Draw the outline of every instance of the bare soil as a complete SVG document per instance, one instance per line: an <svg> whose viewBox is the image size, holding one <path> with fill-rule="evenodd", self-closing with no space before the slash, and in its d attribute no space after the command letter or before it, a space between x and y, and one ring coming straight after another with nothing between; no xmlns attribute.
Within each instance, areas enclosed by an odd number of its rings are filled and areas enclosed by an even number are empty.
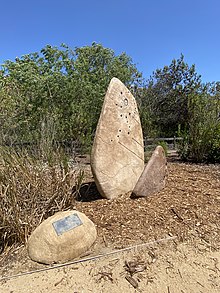
<svg viewBox="0 0 220 293"><path fill-rule="evenodd" d="M25 275L3 279L0 278L0 292L14 293L29 292L156 292L161 293L220 292L220 165L199 165L176 162L169 162L167 182L164 190L147 198L132 199L130 193L113 200L101 199L93 183L89 165L85 166L86 181L82 186L78 197L73 208L85 213L96 225L98 233L98 237L95 244L85 257L90 257L131 246L134 248L92 260L33 273L32 271L42 269L49 269L45 265L34 263L28 258L25 247L20 248L2 256L0 272L3 278L25 272L32 272ZM177 238L158 242L153 241L168 238L173 236ZM134 246L146 243L143 247L136 248Z"/></svg>

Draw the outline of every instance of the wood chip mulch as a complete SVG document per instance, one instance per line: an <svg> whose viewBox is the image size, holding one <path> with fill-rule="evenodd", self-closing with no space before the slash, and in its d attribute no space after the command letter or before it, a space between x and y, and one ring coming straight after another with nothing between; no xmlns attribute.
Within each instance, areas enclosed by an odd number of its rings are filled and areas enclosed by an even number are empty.
<svg viewBox="0 0 220 293"><path fill-rule="evenodd" d="M74 208L84 213L96 224L100 243L116 248L121 248L130 245L138 244L165 237L176 235L180 241L189 239L193 235L200 238L213 248L218 249L220 246L220 165L201 165L169 162L168 165L168 175L165 188L161 192L146 198L131 199L129 194L123 195L118 198L113 200L101 199L93 183L87 183L82 186L82 194L78 201L76 201Z"/></svg>

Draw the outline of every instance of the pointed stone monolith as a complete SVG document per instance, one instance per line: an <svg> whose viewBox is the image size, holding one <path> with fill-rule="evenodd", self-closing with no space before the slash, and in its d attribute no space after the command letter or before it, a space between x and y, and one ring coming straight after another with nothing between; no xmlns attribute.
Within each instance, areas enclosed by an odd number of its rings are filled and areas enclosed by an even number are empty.
<svg viewBox="0 0 220 293"><path fill-rule="evenodd" d="M142 129L136 102L135 99L131 93L121 81L116 78L113 78L110 83L105 97L94 140L91 156L91 166L93 175L98 189L101 195L106 198L111 199L133 190L144 168L144 150Z"/></svg>
<svg viewBox="0 0 220 293"><path fill-rule="evenodd" d="M141 197L145 197L153 194L158 192L164 188L165 186L165 180L167 169L167 162L164 150L161 146L157 146L146 166L137 183L132 193L132 196Z"/></svg>

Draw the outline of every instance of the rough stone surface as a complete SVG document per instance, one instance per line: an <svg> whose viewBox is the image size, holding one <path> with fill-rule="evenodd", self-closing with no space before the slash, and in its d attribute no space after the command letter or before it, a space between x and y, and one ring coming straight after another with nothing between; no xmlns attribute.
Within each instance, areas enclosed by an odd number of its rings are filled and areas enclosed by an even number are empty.
<svg viewBox="0 0 220 293"><path fill-rule="evenodd" d="M167 162L164 150L161 146L157 146L146 166L137 183L133 191L133 196L141 197L145 197L158 192L164 188L165 186L165 180L167 169Z"/></svg>
<svg viewBox="0 0 220 293"><path fill-rule="evenodd" d="M113 78L110 83L106 94L96 131L91 156L91 166L93 175L98 189L102 196L109 199L115 198L121 194L132 191L140 176L144 168L144 151L142 130L136 102L134 97L121 81L116 78Z"/></svg>
<svg viewBox="0 0 220 293"><path fill-rule="evenodd" d="M28 240L27 246L28 250L29 257L33 260L42 263L48 264L60 262L64 262L75 258L86 252L94 242L97 236L96 228L92 221L84 214L76 211L67 211L63 212L60 212L50 217L40 224L33 232ZM74 228L74 223L77 223Z"/></svg>

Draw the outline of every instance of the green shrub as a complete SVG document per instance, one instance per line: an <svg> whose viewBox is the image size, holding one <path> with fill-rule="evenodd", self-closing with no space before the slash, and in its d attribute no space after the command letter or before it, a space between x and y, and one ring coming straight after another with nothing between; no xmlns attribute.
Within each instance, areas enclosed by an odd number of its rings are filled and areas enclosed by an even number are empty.
<svg viewBox="0 0 220 293"><path fill-rule="evenodd" d="M163 147L165 154L166 158L167 157L168 151L168 146L166 142L164 141L159 141L157 144L161 146L162 147Z"/></svg>
<svg viewBox="0 0 220 293"><path fill-rule="evenodd" d="M220 148L220 122L218 117L220 109L220 105L218 97L214 97L207 94L203 93L189 96L189 100L188 109L190 114L189 117L190 117L188 126L184 130L178 129L178 136L181 136L183 139L178 146L179 153L182 159L187 160L191 160L195 162L209 162L216 163L220 162L219 158Z"/></svg>

